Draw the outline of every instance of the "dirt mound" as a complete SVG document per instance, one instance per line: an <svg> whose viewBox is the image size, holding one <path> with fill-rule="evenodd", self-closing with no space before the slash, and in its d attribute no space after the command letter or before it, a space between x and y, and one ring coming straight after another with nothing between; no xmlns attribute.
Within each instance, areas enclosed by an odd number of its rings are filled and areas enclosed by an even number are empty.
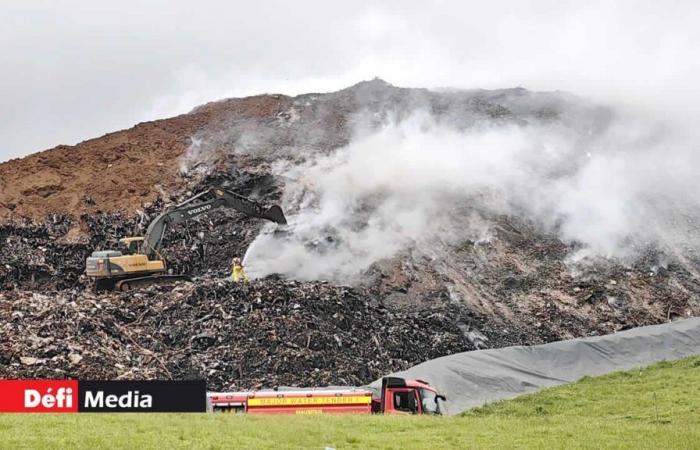
<svg viewBox="0 0 700 450"><path fill-rule="evenodd" d="M180 175L180 159L191 144L191 138L204 129L215 129L231 121L275 117L288 98L281 96L258 96L240 99L235 99L204 105L191 113L168 119L138 124L130 129L113 133L72 146L63 145L19 159L11 160L0 164L0 220L25 217L41 221L47 214L62 214L74 217L87 213L120 211L129 214L153 202L164 192L178 191L186 183Z"/></svg>
<svg viewBox="0 0 700 450"><path fill-rule="evenodd" d="M445 121L459 123L461 128L494 121L520 123L530 117L555 119L566 100L560 95L530 93L524 90L433 92L423 89L397 88L379 79L361 83L337 92L290 97L282 95L264 95L214 102L198 107L190 113L167 119L139 124L130 129L112 133L71 146L63 145L22 158L0 163L0 222L24 217L40 221L50 214L66 215L77 218L84 214L123 212L128 215L151 204L159 198L168 202L170 195L178 195L192 186L192 179L218 171L229 174L232 169L246 170L253 173L269 173L271 165L285 159L302 160L309 155L304 152L328 152L348 143L359 111L372 120L365 126L377 126L390 117L400 118L412 114L416 108L423 108ZM523 109L518 99L533 97L537 99L537 108Z"/></svg>

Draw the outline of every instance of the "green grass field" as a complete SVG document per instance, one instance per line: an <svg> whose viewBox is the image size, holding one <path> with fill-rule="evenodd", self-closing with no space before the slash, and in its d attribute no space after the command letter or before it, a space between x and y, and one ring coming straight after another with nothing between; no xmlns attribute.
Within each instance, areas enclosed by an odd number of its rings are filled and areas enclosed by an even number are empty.
<svg viewBox="0 0 700 450"><path fill-rule="evenodd" d="M550 389L509 401L504 401L469 412L459 417L325 416L262 417L206 414L86 414L67 415L15 414L0 415L0 446L13 449L100 448L339 448L574 448L636 448L681 449L700 448L700 356L670 363L660 363L644 369L585 379L575 384Z"/></svg>

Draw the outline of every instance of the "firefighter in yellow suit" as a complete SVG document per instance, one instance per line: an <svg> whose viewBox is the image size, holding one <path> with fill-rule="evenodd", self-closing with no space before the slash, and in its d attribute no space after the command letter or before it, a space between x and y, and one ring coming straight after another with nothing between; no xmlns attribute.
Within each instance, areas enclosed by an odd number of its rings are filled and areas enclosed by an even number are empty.
<svg viewBox="0 0 700 450"><path fill-rule="evenodd" d="M248 282L249 278L245 272L240 258L237 257L232 260L232 268L231 277L232 281L237 282L235 283L242 282Z"/></svg>

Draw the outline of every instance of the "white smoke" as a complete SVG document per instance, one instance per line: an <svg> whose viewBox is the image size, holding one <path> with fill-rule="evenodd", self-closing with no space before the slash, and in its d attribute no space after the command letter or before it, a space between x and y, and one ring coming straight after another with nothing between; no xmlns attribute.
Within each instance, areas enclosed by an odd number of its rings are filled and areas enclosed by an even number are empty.
<svg viewBox="0 0 700 450"><path fill-rule="evenodd" d="M651 244L663 246L697 245L697 232L691 232L699 213L697 163L694 141L681 139L678 132L642 118L617 117L602 130L584 125L541 122L527 125L487 125L460 130L435 120L430 114L417 112L403 121L390 120L376 131L358 130L350 145L299 166L279 164L275 170L287 179L284 202L290 224L287 234L262 233L251 246L245 259L250 273L257 277L275 273L299 279L324 279L354 283L371 264L411 247L434 244L437 240L452 243L488 238L489 230L473 211L521 215L549 231L557 231L563 240L582 243L578 256L595 255L627 259L634 258L640 246Z"/></svg>

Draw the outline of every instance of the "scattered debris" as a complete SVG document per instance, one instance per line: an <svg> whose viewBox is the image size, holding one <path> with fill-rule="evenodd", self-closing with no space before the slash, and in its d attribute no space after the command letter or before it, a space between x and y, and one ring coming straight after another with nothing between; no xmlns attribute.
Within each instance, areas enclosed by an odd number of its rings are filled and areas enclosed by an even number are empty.
<svg viewBox="0 0 700 450"><path fill-rule="evenodd" d="M131 294L62 291L50 296L36 295L24 290L3 293L0 306L9 319L0 324L0 332L5 338L0 345L0 377L5 378L23 378L76 377L90 379L166 378L185 379L206 377L211 389L247 388L282 385L362 384L393 370L402 369L425 360L475 348L456 325L451 314L435 311L391 311L361 290L318 282L301 283L270 278L243 284L213 279L202 279L195 283L182 283L171 289L156 286Z"/></svg>

